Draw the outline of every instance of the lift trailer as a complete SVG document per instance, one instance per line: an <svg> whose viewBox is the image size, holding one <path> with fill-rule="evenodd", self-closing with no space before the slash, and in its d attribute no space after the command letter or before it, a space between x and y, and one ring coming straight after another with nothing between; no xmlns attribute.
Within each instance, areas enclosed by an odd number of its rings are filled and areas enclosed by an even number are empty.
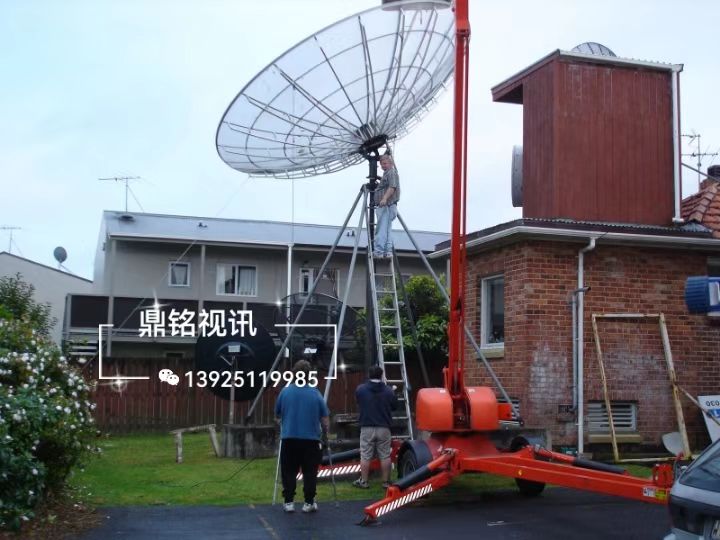
<svg viewBox="0 0 720 540"><path fill-rule="evenodd" d="M514 478L522 494L539 495L548 484L613 495L651 503L666 504L673 481L673 470L670 464L657 464L648 479L631 476L623 468L546 450L521 430L511 430L509 426L522 424L508 400L501 404L490 387L467 387L464 383L464 308L466 249L465 245L467 165L468 77L470 30L468 0L455 0L456 42L455 53L453 199L450 264L449 320L449 359L444 372L444 388L422 388L417 394L415 423L417 430L429 433L429 437L419 440L394 440L392 458L398 471L398 480L392 483L383 499L366 507L363 523L368 524L389 513L448 485L454 477L465 472L481 472ZM357 450L333 455L333 466L321 466L320 477L355 473L359 470ZM506 439L511 432L509 444L497 445L498 433ZM379 469L379 463L373 462L370 469Z"/></svg>

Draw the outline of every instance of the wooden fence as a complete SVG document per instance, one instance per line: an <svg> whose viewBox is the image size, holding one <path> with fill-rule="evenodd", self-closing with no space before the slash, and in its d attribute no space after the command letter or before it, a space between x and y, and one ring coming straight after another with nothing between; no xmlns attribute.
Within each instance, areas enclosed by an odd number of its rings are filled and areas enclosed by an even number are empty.
<svg viewBox="0 0 720 540"><path fill-rule="evenodd" d="M148 376L149 380L130 380L125 384L114 384L110 381L98 381L94 363L86 369L88 381L97 385L93 395L96 404L95 419L99 429L114 433L162 432L172 429L212 423L220 425L227 422L230 402L216 396L207 388L189 388L184 373L194 369L194 361L189 359L141 358L103 358L103 375L122 376ZM331 414L356 412L354 390L365 378L364 373L340 373L338 380L333 382L329 403ZM267 387L254 414L254 424L268 424L273 422L275 400L281 388ZM159 380L158 373L163 368L170 369L181 378L178 386L172 386ZM251 402L235 402L235 423L243 423ZM320 391L324 390L324 373L320 372Z"/></svg>

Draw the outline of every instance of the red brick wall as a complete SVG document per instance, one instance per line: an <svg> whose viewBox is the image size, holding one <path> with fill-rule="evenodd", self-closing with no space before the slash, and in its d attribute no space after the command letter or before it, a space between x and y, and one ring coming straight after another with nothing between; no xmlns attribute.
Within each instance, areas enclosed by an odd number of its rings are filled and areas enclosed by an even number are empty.
<svg viewBox="0 0 720 540"><path fill-rule="evenodd" d="M501 273L505 276L505 341L504 358L490 359L491 365L511 396L521 399L521 411L527 425L548 427L552 430L554 444L576 444L576 428L572 415L558 413L558 405L572 403L572 317L569 294L577 287L577 254L583 244L524 241L511 245L469 255L467 312L468 322L476 335L480 334L479 306L481 278ZM585 284L592 288L585 296L584 338L586 402L603 398L591 321L592 313L664 313L679 383L693 395L717 392L720 388L720 327L704 316L689 315L684 304L684 284L687 276L706 274L707 254L685 250L607 246L599 243L595 250L585 255ZM646 444L659 445L661 434L676 430L676 420L657 320L620 322L598 320L611 400L638 402L638 428ZM706 441L706 430L699 411L683 397L685 417L691 441L701 447ZM493 385L482 364L476 361L474 351L467 349L466 383L470 385Z"/></svg>

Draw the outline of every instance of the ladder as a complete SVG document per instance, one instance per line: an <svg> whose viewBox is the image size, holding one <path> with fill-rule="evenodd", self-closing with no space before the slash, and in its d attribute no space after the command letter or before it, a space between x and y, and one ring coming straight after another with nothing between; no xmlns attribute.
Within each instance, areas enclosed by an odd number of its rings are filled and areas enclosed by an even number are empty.
<svg viewBox="0 0 720 540"><path fill-rule="evenodd" d="M372 309L377 347L377 364L383 368L386 383L391 386L396 386L400 394L398 400L401 406L393 412L393 427L403 425L402 431L394 430L393 439L414 439L407 374L404 352L395 269L395 253L391 258L375 259L372 254L372 249L368 249L368 267L372 278L370 282L373 301Z"/></svg>

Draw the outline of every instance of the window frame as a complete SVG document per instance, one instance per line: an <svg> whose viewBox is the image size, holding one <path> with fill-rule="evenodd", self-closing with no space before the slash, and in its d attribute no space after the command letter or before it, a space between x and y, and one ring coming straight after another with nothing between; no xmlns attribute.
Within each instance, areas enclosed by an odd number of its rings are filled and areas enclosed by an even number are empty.
<svg viewBox="0 0 720 540"><path fill-rule="evenodd" d="M226 296L237 297L256 298L258 295L258 275L257 266L248 264L238 263L232 263L218 262L216 266L216 288L215 292L217 296ZM234 287L237 291L239 290L238 281L240 277L239 269L242 268L253 269L254 273L253 294L228 293L220 290L221 286L224 290L224 282L219 282L219 268L222 266L232 267L236 269L234 283Z"/></svg>
<svg viewBox="0 0 720 540"><path fill-rule="evenodd" d="M488 342L490 323L491 319L489 311L490 310L489 297L489 284L493 281L500 279L503 281L503 297L504 295L504 273L498 273L481 278L480 319L480 346L483 351L487 350L497 352L504 351L505 337L502 342L492 343ZM505 317L504 302L503 303L503 322Z"/></svg>
<svg viewBox="0 0 720 540"><path fill-rule="evenodd" d="M301 267L299 270L299 274L298 291L299 295L303 297L307 297L315 278L315 273L314 268L310 267ZM307 273L308 279L308 286L307 290L303 290L303 278Z"/></svg>
<svg viewBox="0 0 720 540"><path fill-rule="evenodd" d="M191 263L184 261L169 261L168 266L168 286L174 288L191 288ZM173 271L172 273L173 267L179 265L185 265L187 268L187 284L176 284L172 283Z"/></svg>

